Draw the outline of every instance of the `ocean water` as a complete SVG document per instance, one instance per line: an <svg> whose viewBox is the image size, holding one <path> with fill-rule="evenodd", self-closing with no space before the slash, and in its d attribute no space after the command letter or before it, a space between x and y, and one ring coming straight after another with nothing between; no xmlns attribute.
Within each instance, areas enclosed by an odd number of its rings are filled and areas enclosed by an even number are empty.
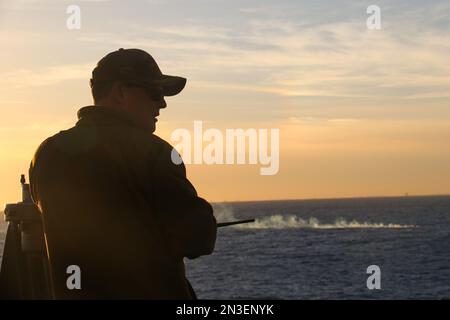
<svg viewBox="0 0 450 320"><path fill-rule="evenodd" d="M215 252L210 256L186 261L188 277L200 298L211 299L273 298L280 299L450 299L450 197L402 197L398 198L373 198L326 200L253 202L218 204L214 206L219 222L235 219L257 218L257 223L219 229ZM369 290L367 286L367 268L371 265L379 266L381 273L381 289Z"/></svg>
<svg viewBox="0 0 450 320"><path fill-rule="evenodd" d="M256 223L220 228L214 253L194 260L185 259L187 274L199 298L204 299L402 299L450 299L450 196L427 197L375 198L221 203L214 204L215 214L219 222L251 218L256 218ZM381 288L372 290L367 289L367 267L376 264L381 270ZM3 247L5 224L0 221L0 257Z"/></svg>

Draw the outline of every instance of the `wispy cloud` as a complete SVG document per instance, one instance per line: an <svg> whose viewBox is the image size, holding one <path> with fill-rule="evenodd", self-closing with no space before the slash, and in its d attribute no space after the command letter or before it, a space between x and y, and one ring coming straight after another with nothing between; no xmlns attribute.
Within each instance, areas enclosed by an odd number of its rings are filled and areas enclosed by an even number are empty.
<svg viewBox="0 0 450 320"><path fill-rule="evenodd" d="M185 70L197 73L204 78L199 80L218 82L225 88L240 86L243 88L250 87L259 91L274 92L288 96L377 96L381 94L403 98L418 94L429 96L441 96L443 91L450 86L450 67L446 62L448 55L448 45L445 41L445 35L434 34L427 30L415 36L415 41L406 43L397 41L394 30L369 31L359 23L345 22L326 24L312 28L302 29L292 21L266 20L261 18L250 20L245 31L241 30L235 33L231 29L210 27L198 25L175 25L164 27L146 28L147 35L137 34L133 38L110 34L91 35L78 38L78 40L96 42L101 41L119 46L132 47L155 48L172 52L167 62L174 66L180 66ZM254 74L251 86L241 82L231 83L227 76L235 74L246 75Z"/></svg>
<svg viewBox="0 0 450 320"><path fill-rule="evenodd" d="M447 61L450 50L449 32L450 28L446 14L450 12L450 5L442 0L416 6L409 6L403 0L395 3L382 2L383 24L382 30L374 31L368 30L365 25L366 14L362 3L355 4L349 1L339 1L347 7L341 9L334 7L330 12L325 4L313 5L309 3L285 2L274 4L260 4L252 7L236 8L246 19L241 17L235 25L223 23L221 16L216 20L192 18L175 22L142 24L125 18L117 22L117 30L81 33L75 37L83 46L92 44L108 47L140 47L159 54L157 59L163 66L190 75L195 85L233 90L245 90L270 93L288 97L320 96L325 97L372 97L385 96L402 99L447 97L450 90L450 66ZM47 85L67 79L85 79L94 64L74 65L65 64L38 70L19 70L7 75L13 80L5 82L5 86L38 85ZM34 0L23 0L19 3L34 3ZM415 36L409 36L412 30Z"/></svg>
<svg viewBox="0 0 450 320"><path fill-rule="evenodd" d="M34 86L45 86L57 84L63 81L81 79L86 80L89 76L92 69L95 65L95 63L84 63L80 64L73 64L44 67L40 67L33 69L21 69L0 74L0 86L10 88L20 88Z"/></svg>
<svg viewBox="0 0 450 320"><path fill-rule="evenodd" d="M66 120L60 121L62 120L56 121L54 120L50 122L38 122L34 121L32 122L13 125L0 125L0 132L11 134L9 135L21 133L19 134L26 134L29 132L57 132L64 128L68 128L73 126L73 120L68 121Z"/></svg>

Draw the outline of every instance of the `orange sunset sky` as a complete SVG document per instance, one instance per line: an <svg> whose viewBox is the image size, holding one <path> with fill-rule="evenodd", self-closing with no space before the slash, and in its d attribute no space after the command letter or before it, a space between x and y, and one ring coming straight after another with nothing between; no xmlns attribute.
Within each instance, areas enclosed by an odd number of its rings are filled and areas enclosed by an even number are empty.
<svg viewBox="0 0 450 320"><path fill-rule="evenodd" d="M95 63L107 53L121 47L144 49L154 56L163 73L188 77L187 86L181 94L167 99L168 108L161 111L156 134L173 144L171 133L178 128L193 129L193 120L202 120L204 128L280 129L279 172L271 176L259 175L260 165L187 165L188 175L202 197L212 201L255 200L338 197L449 194L450 190L450 24L450 3L446 1L377 1L381 11L381 30L369 30L366 25L368 1L144 1L50 1L18 0L0 2L0 35L2 40L0 54L0 210L7 203L20 201L20 173L28 173L29 163L38 145L47 137L75 125L77 109L92 103L88 81ZM81 8L81 29L67 29L67 6L75 3Z"/></svg>

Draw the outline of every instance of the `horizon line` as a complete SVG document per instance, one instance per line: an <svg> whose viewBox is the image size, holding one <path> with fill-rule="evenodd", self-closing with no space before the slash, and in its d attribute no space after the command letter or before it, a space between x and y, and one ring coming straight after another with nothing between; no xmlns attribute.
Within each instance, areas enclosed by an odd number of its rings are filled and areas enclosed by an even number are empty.
<svg viewBox="0 0 450 320"><path fill-rule="evenodd" d="M235 203L263 202L272 202L295 201L318 201L325 200L323 201L332 200L342 200L363 199L367 199L402 198L415 198L438 197L450 197L450 194L426 194L412 195L407 194L403 195L391 195L369 196L359 196L337 197L313 198L296 198L276 199L254 200L237 200L215 201L207 201L212 204ZM0 213L3 214L4 210L0 208Z"/></svg>
<svg viewBox="0 0 450 320"><path fill-rule="evenodd" d="M340 200L363 199L369 199L392 198L409 198L432 197L450 197L450 193L443 194L424 194L412 195L408 194L402 195L390 195L368 196L358 196L336 197L312 198L294 198L276 199L254 200L236 200L214 201L210 201L210 203L218 203L216 204L225 203L233 203L256 202L261 202L294 201L306 201L329 200Z"/></svg>

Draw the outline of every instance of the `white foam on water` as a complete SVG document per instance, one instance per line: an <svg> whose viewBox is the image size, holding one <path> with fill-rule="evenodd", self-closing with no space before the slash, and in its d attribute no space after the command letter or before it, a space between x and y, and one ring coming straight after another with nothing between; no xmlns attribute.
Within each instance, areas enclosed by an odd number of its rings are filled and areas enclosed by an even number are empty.
<svg viewBox="0 0 450 320"><path fill-rule="evenodd" d="M293 215L273 215L267 217L259 218L253 223L244 224L233 226L234 228L245 229L286 229L290 228L303 229L359 229L372 228L376 229L381 228L395 229L414 228L418 226L412 225L406 225L387 223L358 222L357 220L347 221L343 218L337 218L333 224L326 224L322 223L316 218L312 217L306 220Z"/></svg>

